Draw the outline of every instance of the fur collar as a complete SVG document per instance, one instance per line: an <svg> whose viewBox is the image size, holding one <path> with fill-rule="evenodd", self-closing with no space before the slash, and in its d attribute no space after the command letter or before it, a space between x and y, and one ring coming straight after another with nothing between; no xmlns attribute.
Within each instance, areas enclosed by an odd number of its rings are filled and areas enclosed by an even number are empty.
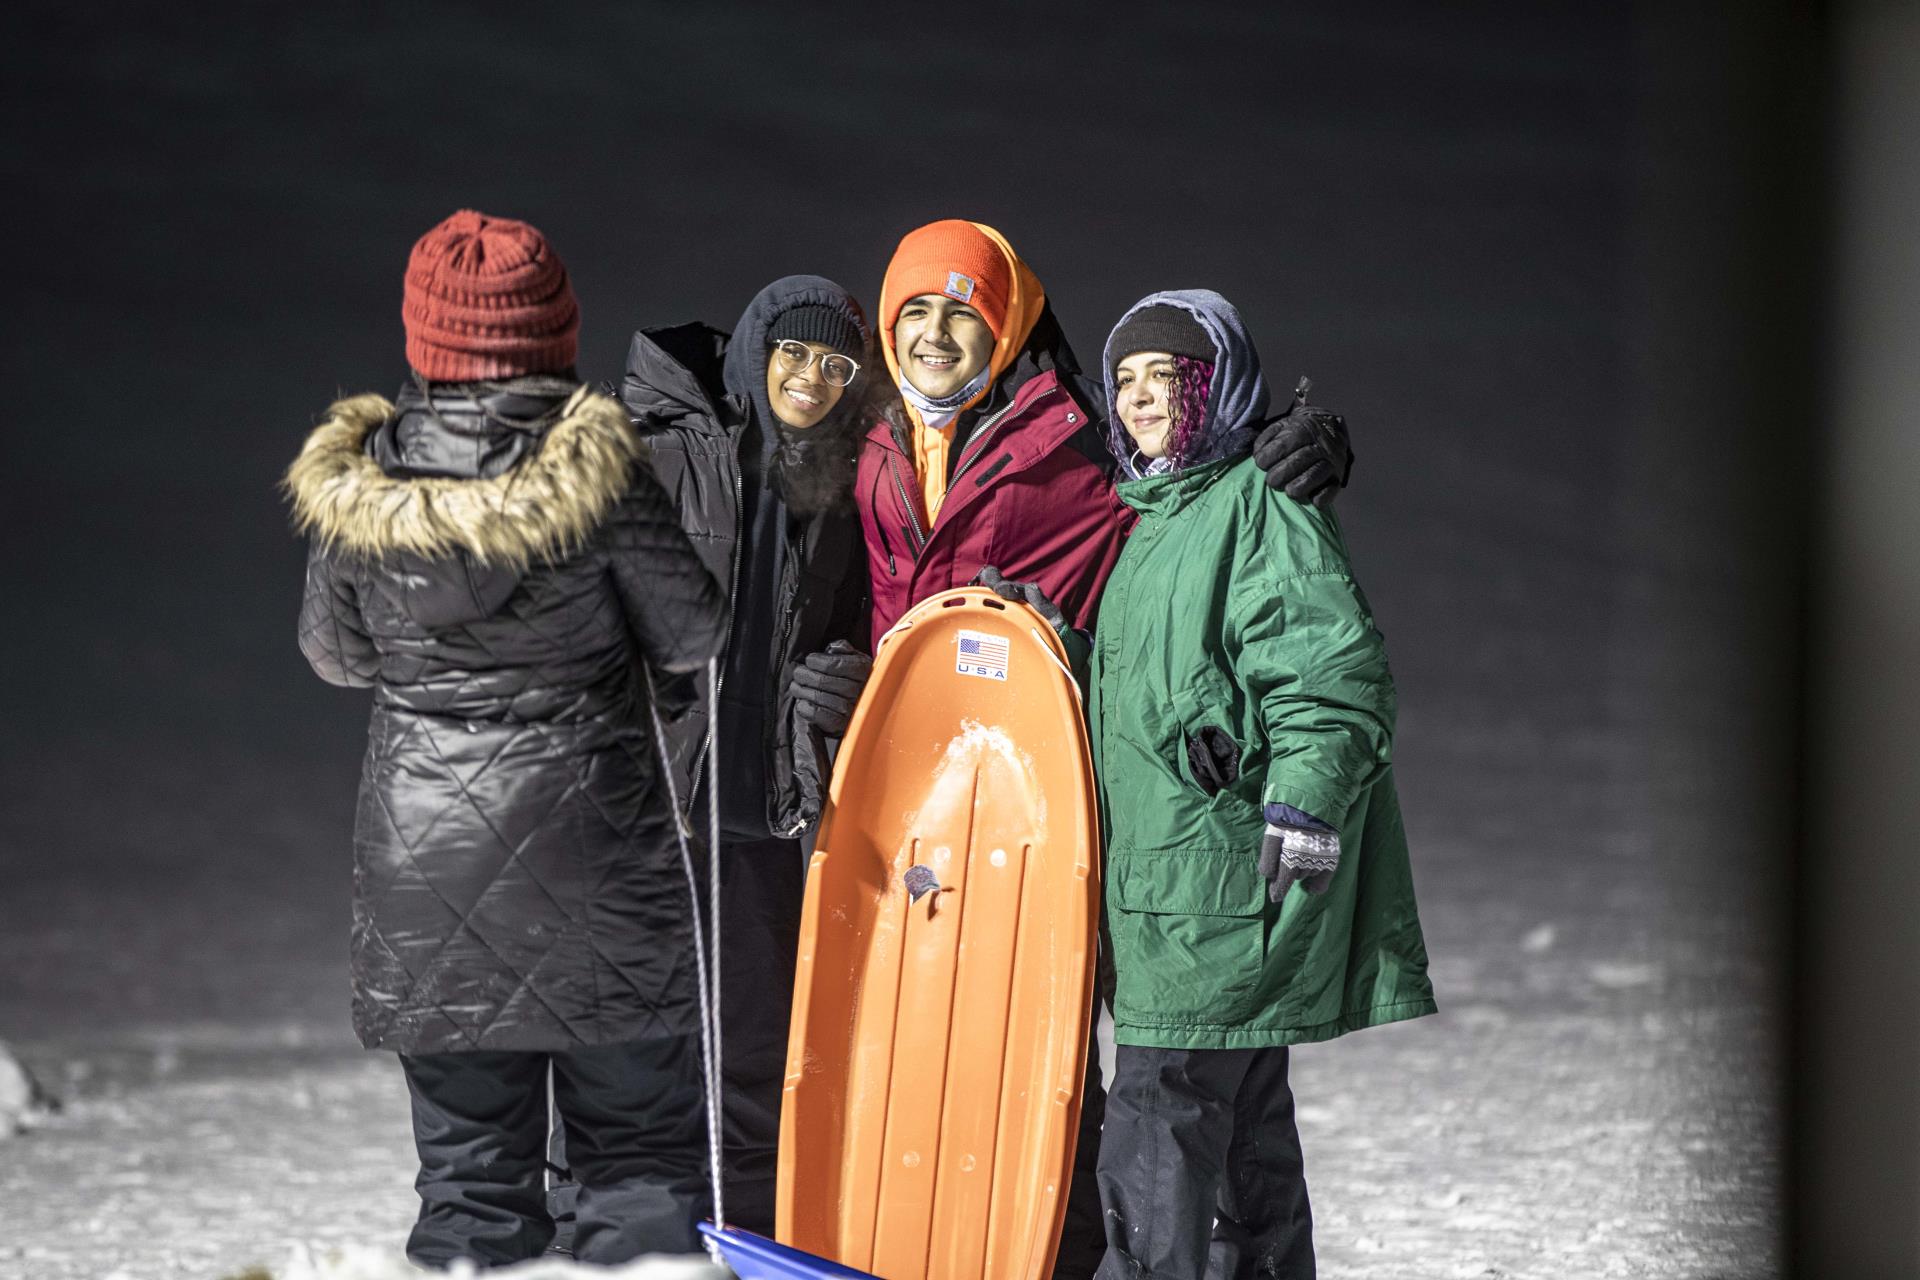
<svg viewBox="0 0 1920 1280"><path fill-rule="evenodd" d="M617 401L583 387L575 393L533 453L516 468L492 479L389 477L365 452L366 437L393 414L393 405L378 395L362 395L337 402L311 434L283 481L298 529L326 545L373 557L403 551L434 559L462 550L482 563L525 567L535 560L557 560L581 546L630 487L632 466L647 459L647 449Z"/></svg>

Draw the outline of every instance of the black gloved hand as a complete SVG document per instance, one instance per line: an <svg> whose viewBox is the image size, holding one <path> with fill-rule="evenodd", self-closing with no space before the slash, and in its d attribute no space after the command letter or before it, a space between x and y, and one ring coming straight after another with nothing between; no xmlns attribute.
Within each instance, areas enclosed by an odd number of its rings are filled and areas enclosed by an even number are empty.
<svg viewBox="0 0 1920 1280"><path fill-rule="evenodd" d="M1280 903L1295 882L1310 894L1324 893L1330 885L1339 864L1340 844L1337 832L1267 823L1263 837L1258 860L1259 874L1268 881L1270 902Z"/></svg>
<svg viewBox="0 0 1920 1280"><path fill-rule="evenodd" d="M1003 599L1025 603L1034 608L1062 638L1071 629L1060 609L1035 584L1009 581L993 565L982 568L976 579L979 584L988 587Z"/></svg>
<svg viewBox="0 0 1920 1280"><path fill-rule="evenodd" d="M1269 422L1255 439L1254 461L1266 474L1266 483L1300 502L1327 508L1350 478L1353 457L1345 419L1336 412L1306 403L1310 380L1302 376L1295 390L1294 399L1286 414Z"/></svg>
<svg viewBox="0 0 1920 1280"><path fill-rule="evenodd" d="M976 582L991 589L1003 599L1024 603L1035 609L1056 633L1067 653L1069 669L1078 681L1084 678L1087 660L1091 651L1090 637L1084 632L1072 627L1058 606L1046 596L1036 584L1008 581L994 566L984 566L976 578Z"/></svg>
<svg viewBox="0 0 1920 1280"><path fill-rule="evenodd" d="M872 659L845 640L835 640L825 651L810 654L793 670L792 683L796 715L829 736L844 735L872 667Z"/></svg>

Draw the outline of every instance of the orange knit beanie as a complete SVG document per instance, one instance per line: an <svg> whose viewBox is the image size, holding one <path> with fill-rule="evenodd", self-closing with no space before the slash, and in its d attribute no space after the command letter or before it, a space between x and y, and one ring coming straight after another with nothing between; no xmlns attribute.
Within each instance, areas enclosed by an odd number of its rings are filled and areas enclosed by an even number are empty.
<svg viewBox="0 0 1920 1280"><path fill-rule="evenodd" d="M923 225L903 238L887 268L881 297L879 329L891 331L906 301L922 294L942 295L970 305L981 314L997 338L1002 336L1013 291L1013 268L1006 253L974 223L956 218Z"/></svg>

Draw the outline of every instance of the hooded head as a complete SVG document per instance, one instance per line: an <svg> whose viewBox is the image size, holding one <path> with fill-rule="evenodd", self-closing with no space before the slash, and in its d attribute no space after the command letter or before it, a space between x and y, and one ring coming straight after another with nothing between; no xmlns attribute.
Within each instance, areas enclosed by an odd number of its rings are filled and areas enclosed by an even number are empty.
<svg viewBox="0 0 1920 1280"><path fill-rule="evenodd" d="M783 497L798 510L816 510L832 503L851 484L851 459L859 416L852 406L863 398L874 373L870 327L857 301L842 287L819 276L798 275L781 278L762 289L749 304L735 328L724 358L721 378L728 395L749 406L767 444L777 457ZM833 353L859 367L844 388L831 384L842 368L823 372L823 358ZM785 361L778 350L782 343L799 343L811 356L804 365ZM771 398L776 394L796 397L777 412ZM816 415L808 412L808 399L827 406ZM789 426L811 416L814 422L804 426Z"/></svg>
<svg viewBox="0 0 1920 1280"><path fill-rule="evenodd" d="M1238 311L1224 297L1210 290L1177 290L1152 294L1130 308L1107 340L1103 361L1106 401L1110 411L1109 446L1125 474L1136 479L1150 471L1126 425L1126 406L1119 401L1121 380L1135 387L1132 369L1122 379L1118 367L1131 356L1151 352L1173 357L1174 375L1165 397L1168 416L1164 465L1153 465L1152 471L1179 471L1246 452L1269 406L1269 393L1253 346Z"/></svg>
<svg viewBox="0 0 1920 1280"><path fill-rule="evenodd" d="M979 401L1019 355L1044 307L1045 294L1039 281L999 232L986 225L952 218L922 226L903 238L888 266L881 293L879 331L886 363L915 419L926 425L942 425Z"/></svg>

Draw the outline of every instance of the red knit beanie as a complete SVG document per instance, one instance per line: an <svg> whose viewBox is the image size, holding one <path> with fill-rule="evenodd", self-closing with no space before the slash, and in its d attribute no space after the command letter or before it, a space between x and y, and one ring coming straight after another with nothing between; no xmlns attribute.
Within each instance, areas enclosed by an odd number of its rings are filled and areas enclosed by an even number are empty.
<svg viewBox="0 0 1920 1280"><path fill-rule="evenodd" d="M970 305L981 314L996 337L1001 336L1013 290L1013 267L999 246L974 223L956 218L927 224L909 233L900 243L887 268L882 291L880 329L891 331L906 300L925 294L942 295Z"/></svg>
<svg viewBox="0 0 1920 1280"><path fill-rule="evenodd" d="M462 209L425 234L413 247L406 273L403 306L408 364L430 381L470 381L566 371L575 364L580 313L564 267L540 232L527 223Z"/></svg>

